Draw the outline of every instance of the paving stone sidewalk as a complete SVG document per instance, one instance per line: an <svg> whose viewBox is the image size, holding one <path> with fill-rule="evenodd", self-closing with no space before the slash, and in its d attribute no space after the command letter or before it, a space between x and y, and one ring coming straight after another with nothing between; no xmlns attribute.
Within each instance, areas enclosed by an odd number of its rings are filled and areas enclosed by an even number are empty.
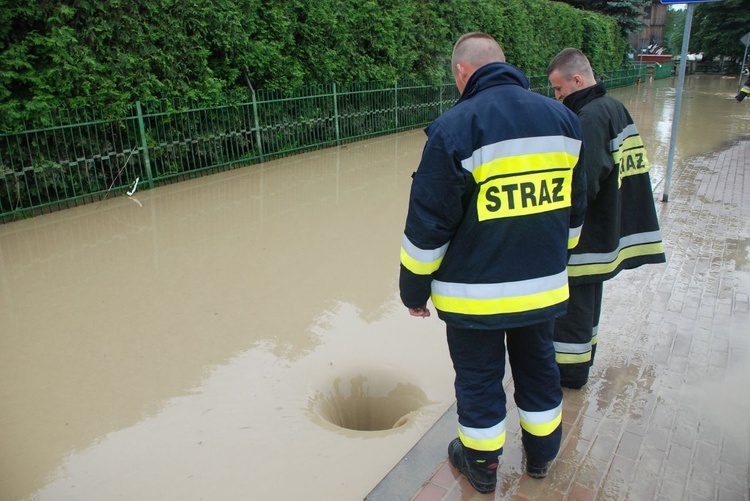
<svg viewBox="0 0 750 501"><path fill-rule="evenodd" d="M498 489L494 495L478 495L447 461L447 444L455 435L455 408L451 409L368 496L367 500L462 501L491 499L524 500L750 500L750 217L750 140L728 144L722 151L688 159L673 172L669 202L664 203L659 189L657 202L668 262L625 272L605 284L603 312L599 330L599 348L589 384L581 390L565 390L563 411L564 433L562 449L547 479L533 480L524 474L517 412L509 398L507 439L498 474ZM512 380L507 379L506 390L512 395Z"/></svg>

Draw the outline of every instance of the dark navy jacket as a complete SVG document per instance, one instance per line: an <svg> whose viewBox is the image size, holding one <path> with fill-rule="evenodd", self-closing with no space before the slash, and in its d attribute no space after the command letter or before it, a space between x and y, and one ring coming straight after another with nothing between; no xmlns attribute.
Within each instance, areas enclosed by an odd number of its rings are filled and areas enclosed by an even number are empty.
<svg viewBox="0 0 750 501"><path fill-rule="evenodd" d="M576 244L586 209L585 172L578 164L581 149L582 133L577 116L555 100L528 91L528 80L518 68L506 63L492 63L478 69L469 80L463 94L456 105L436 119L426 130L427 140L419 166L414 174L401 252L400 292L403 303L408 307L424 306L430 297L441 319L458 327L485 329L506 328L537 323L565 314L568 296L566 265L568 250Z"/></svg>
<svg viewBox="0 0 750 501"><path fill-rule="evenodd" d="M645 264L666 262L665 254L655 207L649 172L650 166L642 140L631 116L623 104L607 95L603 84L598 84L568 95L562 103L578 114L584 134L585 154L583 159L588 181L588 208L579 244L572 252L569 262L569 280L571 284L600 282L612 278L622 270L635 268Z"/></svg>

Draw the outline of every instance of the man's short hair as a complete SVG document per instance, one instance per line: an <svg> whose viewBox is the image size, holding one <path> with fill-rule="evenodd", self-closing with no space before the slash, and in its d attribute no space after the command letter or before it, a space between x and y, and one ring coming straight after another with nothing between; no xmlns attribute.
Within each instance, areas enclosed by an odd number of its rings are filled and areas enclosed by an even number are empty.
<svg viewBox="0 0 750 501"><path fill-rule="evenodd" d="M573 48L566 48L557 54L549 64L547 68L547 76L556 71L560 72L565 78L571 79L576 74L593 77L593 71L589 61L586 57L580 50Z"/></svg>
<svg viewBox="0 0 750 501"><path fill-rule="evenodd" d="M505 62L505 57L502 49L495 39L491 36L485 33L479 32L471 32L463 35L458 39L454 46L451 63L454 72L457 64L462 63L470 64L477 68L493 62Z"/></svg>

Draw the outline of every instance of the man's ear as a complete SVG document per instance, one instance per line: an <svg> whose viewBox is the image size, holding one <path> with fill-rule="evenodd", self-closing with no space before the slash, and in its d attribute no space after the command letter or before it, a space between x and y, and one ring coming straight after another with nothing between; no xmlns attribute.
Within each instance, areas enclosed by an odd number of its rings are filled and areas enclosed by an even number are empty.
<svg viewBox="0 0 750 501"><path fill-rule="evenodd" d="M471 72L471 68L467 65L463 63L456 64L455 78L457 87L460 93L463 93L465 87Z"/></svg>
<svg viewBox="0 0 750 501"><path fill-rule="evenodd" d="M458 63L457 65L456 63L456 68L457 76L461 79L464 83L466 79L467 67L466 65L462 63Z"/></svg>
<svg viewBox="0 0 750 501"><path fill-rule="evenodd" d="M578 74L573 75L573 80L577 88L582 88L584 83L584 80L582 76Z"/></svg>

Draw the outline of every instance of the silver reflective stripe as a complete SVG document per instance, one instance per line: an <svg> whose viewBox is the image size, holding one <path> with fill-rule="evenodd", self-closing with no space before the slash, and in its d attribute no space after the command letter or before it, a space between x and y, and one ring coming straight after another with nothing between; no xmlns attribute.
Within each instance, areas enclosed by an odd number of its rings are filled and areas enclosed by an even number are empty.
<svg viewBox="0 0 750 501"><path fill-rule="evenodd" d="M439 248L430 250L420 249L411 242L405 234L402 239L402 247L409 256L416 261L424 263L431 263L441 258L446 254L449 244L448 242Z"/></svg>
<svg viewBox="0 0 750 501"><path fill-rule="evenodd" d="M518 410L521 421L522 420L532 424L546 424L552 422L560 415L562 407L562 403L555 408L547 411L538 411L534 412L530 411L525 411L519 408Z"/></svg>
<svg viewBox="0 0 750 501"><path fill-rule="evenodd" d="M590 352L591 350L591 343L573 343L553 342L554 348L557 353L580 354Z"/></svg>
<svg viewBox="0 0 750 501"><path fill-rule="evenodd" d="M640 233L623 237L620 241L618 246L614 251L607 253L597 253L573 254L569 261L569 265L578 265L598 263L609 263L615 260L622 250L624 248L635 245L660 242L662 238L659 230L655 231Z"/></svg>
<svg viewBox="0 0 750 501"><path fill-rule="evenodd" d="M564 136L541 136L528 138L506 140L483 146L479 149L473 152L472 156L461 161L464 169L473 173L474 169L494 160L500 158L543 153L551 153L563 151L577 158L580 152L581 141Z"/></svg>
<svg viewBox="0 0 750 501"><path fill-rule="evenodd" d="M555 275L520 281L502 283L482 284L473 284L446 282L436 280L432 281L432 292L440 296L473 299L494 299L502 297L511 297L524 296L551 291L566 285L568 280L567 271L565 270Z"/></svg>
<svg viewBox="0 0 750 501"><path fill-rule="evenodd" d="M506 432L506 426L505 419L499 423L489 428L475 428L464 426L459 423L459 430L466 436L478 440L490 440L494 439Z"/></svg>
<svg viewBox="0 0 750 501"><path fill-rule="evenodd" d="M569 240L572 239L576 239L580 237L582 229L582 225L577 227L569 229Z"/></svg>
<svg viewBox="0 0 750 501"><path fill-rule="evenodd" d="M630 124L623 129L614 139L612 139L610 144L611 152L617 152L628 137L634 136L639 134L637 128L634 124Z"/></svg>

